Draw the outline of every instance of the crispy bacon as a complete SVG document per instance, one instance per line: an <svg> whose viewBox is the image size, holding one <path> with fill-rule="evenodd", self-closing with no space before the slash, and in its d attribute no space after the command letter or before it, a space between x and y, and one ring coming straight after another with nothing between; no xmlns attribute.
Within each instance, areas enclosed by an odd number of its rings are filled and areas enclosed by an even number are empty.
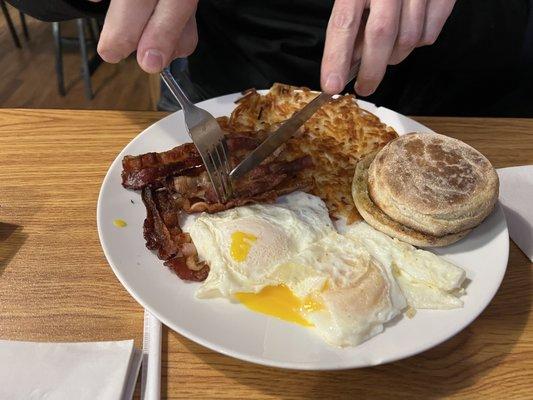
<svg viewBox="0 0 533 400"><path fill-rule="evenodd" d="M155 187L159 187L167 176L181 173L191 168L198 166L202 164L201 158L193 143L187 143L165 152L157 153L153 152L136 156L125 156L123 160L122 184L125 188L137 190L145 187L151 185Z"/></svg>
<svg viewBox="0 0 533 400"><path fill-rule="evenodd" d="M142 198L147 210L147 216L144 223L144 235L146 242L147 248L156 251L159 258L166 261L164 264L174 270L181 279L187 280L200 281L205 280L209 271L209 267L203 262L199 261L194 245L191 240L189 234L182 232L178 222L179 214L179 209L177 204L167 189L157 190L148 187L142 190Z"/></svg>
<svg viewBox="0 0 533 400"><path fill-rule="evenodd" d="M279 196L293 192L298 190L307 191L312 187L312 182L308 181L289 181L282 188L278 188L261 193L252 197L244 198L235 198L226 203L210 203L203 201L198 201L194 203L187 208L184 207L183 210L188 213L194 213L201 212L214 213L240 206L257 203L273 203Z"/></svg>
<svg viewBox="0 0 533 400"><path fill-rule="evenodd" d="M274 202L278 196L297 190L305 190L311 188L311 182L295 179L295 175L300 171L313 165L311 159L307 156L288 161L275 161L275 154L237 183L235 189L236 196L225 204L219 203L196 148L191 142L161 153L149 153L136 156L126 156L123 160L122 182L124 187L131 189L142 189L142 199L147 211L143 229L147 248L156 252L157 256L183 280L201 281L206 279L210 266L198 259L196 249L188 233L183 232L179 225L179 216L181 212L193 213L198 212L206 212L213 213L252 203L265 203ZM231 161L234 165L258 145L263 138L263 133L254 132L255 136L227 134L227 142L231 155Z"/></svg>
<svg viewBox="0 0 533 400"><path fill-rule="evenodd" d="M291 178L298 172L312 165L311 158L306 156L287 162L273 162L261 165L254 169L249 174L236 184L235 191L235 198L224 204L217 202L216 195L205 170L198 175L190 176L185 175L172 178L169 188L175 192L175 197L184 211L188 213L205 212L213 213L250 203L274 201L281 193L286 193L301 189L302 185L307 186L307 182L301 182L297 185L288 184Z"/></svg>
<svg viewBox="0 0 533 400"><path fill-rule="evenodd" d="M167 151L159 153L152 152L136 156L125 156L123 160L122 184L125 188L139 190L149 185L153 187L161 187L167 177L185 174L192 169L203 168L201 157L193 143L186 143ZM251 137L244 135L236 135L232 134L227 136L227 144L231 153L236 154L249 151L255 148L261 142L256 138Z"/></svg>
<svg viewBox="0 0 533 400"><path fill-rule="evenodd" d="M187 261L182 258L175 257L175 258L169 260L164 262L164 265L172 269L182 280L197 281L203 281L207 278L209 271L209 267L206 263L202 263L202 268L198 270L194 270L189 267Z"/></svg>

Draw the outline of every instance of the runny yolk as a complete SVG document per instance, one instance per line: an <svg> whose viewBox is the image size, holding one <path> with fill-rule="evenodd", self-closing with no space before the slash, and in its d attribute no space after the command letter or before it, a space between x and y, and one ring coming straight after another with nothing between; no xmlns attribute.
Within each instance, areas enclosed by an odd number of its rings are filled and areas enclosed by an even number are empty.
<svg viewBox="0 0 533 400"><path fill-rule="evenodd" d="M248 308L254 311L276 317L280 319L307 327L314 326L303 317L302 312L313 312L323 309L323 305L317 301L310 298L303 299L303 301L294 295L290 289L284 285L268 286L257 293L251 293L241 292L235 294L236 299Z"/></svg>
<svg viewBox="0 0 533 400"><path fill-rule="evenodd" d="M252 245L257 239L257 237L251 234L244 232L238 231L232 232L231 239L230 254L233 259L238 262L242 262L246 260L247 257Z"/></svg>

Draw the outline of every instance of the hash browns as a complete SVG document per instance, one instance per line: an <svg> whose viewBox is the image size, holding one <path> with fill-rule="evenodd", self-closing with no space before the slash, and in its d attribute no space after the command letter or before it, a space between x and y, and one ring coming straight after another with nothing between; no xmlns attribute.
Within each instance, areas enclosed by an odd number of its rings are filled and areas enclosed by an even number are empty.
<svg viewBox="0 0 533 400"><path fill-rule="evenodd" d="M390 141L398 136L392 128L384 124L373 114L359 107L353 95L342 95L325 105L312 116L292 139L288 141L278 157L289 160L308 155L312 158L313 166L302 171L298 178L314 182L310 191L325 201L333 218L345 217L349 224L362 219L354 206L351 193L352 180L357 162L368 154L381 148ZM219 121L223 129L249 135L257 134L261 136L276 129L284 121L319 94L306 88L302 88L275 83L267 94L262 95L252 89L244 93L230 117L221 117Z"/></svg>

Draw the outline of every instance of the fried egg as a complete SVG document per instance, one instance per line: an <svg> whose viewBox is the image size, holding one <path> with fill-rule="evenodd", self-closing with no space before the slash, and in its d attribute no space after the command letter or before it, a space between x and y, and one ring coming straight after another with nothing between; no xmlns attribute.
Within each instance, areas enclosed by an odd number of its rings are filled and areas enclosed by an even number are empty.
<svg viewBox="0 0 533 400"><path fill-rule="evenodd" d="M373 228L365 222L361 222L346 227L346 237L352 241L356 246L364 248L377 260L383 265L387 266L392 270L397 281L410 306L417 309L448 309L462 307L463 303L459 297L464 291L462 287L465 277L465 270L428 251L418 249L411 245L392 238Z"/></svg>
<svg viewBox="0 0 533 400"><path fill-rule="evenodd" d="M405 299L395 281L391 270L373 259L365 249L356 247L335 231L324 202L317 197L298 192L283 197L277 204L265 204L240 207L212 215L202 214L190 225L185 227L196 246L200 258L208 262L210 269L209 276L196 293L199 298L222 297L241 303L250 309L307 327L311 327L329 343L340 346L355 345L382 331L384 324L399 314L406 305Z"/></svg>
<svg viewBox="0 0 533 400"><path fill-rule="evenodd" d="M210 265L209 276L195 293L198 298L221 297L239 303L252 310L312 329L328 343L338 346L354 346L383 331L385 325L408 307L442 309L462 307L459 297L465 274L462 269L431 253L393 239L362 222L345 226L339 233L330 219L327 208L320 198L301 192L296 192L279 199L276 204L259 204L240 207L215 214L203 214L183 227L190 235L197 249L199 257Z"/></svg>
<svg viewBox="0 0 533 400"><path fill-rule="evenodd" d="M364 248L358 247L338 233L332 232L306 249L287 263L278 267L275 276L282 280L292 291L299 298L312 300L312 307L304 307L301 314L313 325L317 333L328 343L339 346L354 346L383 331L384 324L400 314L407 304L405 299L394 278L391 270L377 261ZM290 278L298 275L295 271L313 269L313 274L307 274L295 280Z"/></svg>
<svg viewBox="0 0 533 400"><path fill-rule="evenodd" d="M235 208L215 214L202 214L193 222L184 226L183 230L189 233L197 249L200 258L208 262L210 269L208 277L196 293L198 298L223 297L232 298L236 292L258 292L266 286L272 283L271 272L282 263L298 254L324 236L334 231L326 206L319 198L302 192L297 192L282 198L277 204L257 204Z"/></svg>

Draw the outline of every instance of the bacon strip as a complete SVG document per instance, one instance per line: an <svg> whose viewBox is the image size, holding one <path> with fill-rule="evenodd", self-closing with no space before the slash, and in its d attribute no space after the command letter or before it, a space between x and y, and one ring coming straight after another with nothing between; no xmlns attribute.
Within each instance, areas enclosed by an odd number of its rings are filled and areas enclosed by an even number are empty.
<svg viewBox="0 0 533 400"><path fill-rule="evenodd" d="M143 229L147 248L156 252L157 256L183 280L202 281L206 279L210 268L205 262L199 261L196 249L188 233L183 232L179 225L179 216L181 212L194 213L203 211L213 213L252 203L274 202L278 196L297 190L305 190L311 188L311 182L294 179L295 175L300 171L313 165L310 157L304 157L290 161L273 161L274 156L252 171L244 178L238 182L235 188L236 197L224 204L218 203L212 186L196 149L191 142L165 152L124 157L122 177L124 187L132 189L142 189L142 199L147 211ZM226 139L234 164L259 144L259 139L248 136L229 134Z"/></svg>
<svg viewBox="0 0 533 400"><path fill-rule="evenodd" d="M125 188L137 190L150 185L160 187L165 178L170 175L179 174L187 170L202 164L201 158L194 144L189 142L165 152L159 153L153 152L136 156L125 156L123 160L122 184Z"/></svg>
<svg viewBox="0 0 533 400"><path fill-rule="evenodd" d="M293 192L298 190L307 191L311 189L312 185L312 181L291 181L290 183L286 183L282 188L278 188L261 193L252 197L244 198L235 198L226 203L210 203L203 201L197 201L188 207L184 207L183 210L188 213L196 213L201 212L214 213L224 211L235 207L258 203L273 203L279 196Z"/></svg>
<svg viewBox="0 0 533 400"><path fill-rule="evenodd" d="M167 177L184 174L190 169L203 168L202 160L196 148L193 143L186 143L170 150L159 153L152 152L135 156L125 156L123 160L122 185L128 189L139 190L149 185L156 187L161 187ZM227 136L227 144L230 152L236 154L253 150L260 142L257 138L241 135L236 135L232 134Z"/></svg>
<svg viewBox="0 0 533 400"><path fill-rule="evenodd" d="M204 212L213 213L250 203L274 201L279 195L301 189L302 185L308 186L306 181L296 185L292 184L288 185L290 178L303 169L312 166L311 158L307 156L288 162L273 162L261 165L253 170L235 186L235 198L224 204L217 202L216 195L206 172L204 171L194 177L185 175L174 177L168 187L174 191L181 208L187 213Z"/></svg>
<svg viewBox="0 0 533 400"><path fill-rule="evenodd" d="M209 268L205 263L198 260L196 250L189 235L181 230L178 219L179 215L179 210L176 203L168 191L164 189L156 191L148 187L142 190L142 198L147 210L147 216L144 223L144 234L147 248L156 251L159 259L166 260L164 264L174 270L179 277L184 280L201 281L205 280L208 274Z"/></svg>

